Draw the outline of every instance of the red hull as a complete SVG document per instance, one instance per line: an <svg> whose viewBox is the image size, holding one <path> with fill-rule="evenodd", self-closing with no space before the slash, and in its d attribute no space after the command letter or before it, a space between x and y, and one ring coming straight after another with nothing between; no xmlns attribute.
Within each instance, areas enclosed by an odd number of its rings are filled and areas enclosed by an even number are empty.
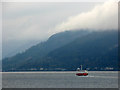
<svg viewBox="0 0 120 90"><path fill-rule="evenodd" d="M87 73L76 73L77 76L87 76L89 74Z"/></svg>

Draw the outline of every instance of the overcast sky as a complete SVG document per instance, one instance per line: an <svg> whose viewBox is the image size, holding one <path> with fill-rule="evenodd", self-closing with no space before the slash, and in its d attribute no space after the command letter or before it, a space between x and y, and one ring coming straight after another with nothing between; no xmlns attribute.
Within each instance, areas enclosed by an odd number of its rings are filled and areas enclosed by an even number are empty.
<svg viewBox="0 0 120 90"><path fill-rule="evenodd" d="M51 3L45 2L46 3L41 2L37 3L38 2L33 3L29 2L16 2L18 3L9 2L3 3L3 56L9 55L11 53L15 53L25 49L37 43L45 40L50 36L55 33L67 30L82 29L97 30L99 29L100 30L117 29L117 3L114 3L110 1L105 3L101 3L89 2L90 3L84 2L86 3L82 2L70 3L69 2L59 3L49 2Z"/></svg>

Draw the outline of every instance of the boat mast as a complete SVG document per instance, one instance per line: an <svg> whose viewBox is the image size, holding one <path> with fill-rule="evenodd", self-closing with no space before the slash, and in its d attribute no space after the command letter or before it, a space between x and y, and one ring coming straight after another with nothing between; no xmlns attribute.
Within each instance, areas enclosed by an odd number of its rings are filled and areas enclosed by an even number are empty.
<svg viewBox="0 0 120 90"><path fill-rule="evenodd" d="M81 71L82 69L82 64L81 66Z"/></svg>

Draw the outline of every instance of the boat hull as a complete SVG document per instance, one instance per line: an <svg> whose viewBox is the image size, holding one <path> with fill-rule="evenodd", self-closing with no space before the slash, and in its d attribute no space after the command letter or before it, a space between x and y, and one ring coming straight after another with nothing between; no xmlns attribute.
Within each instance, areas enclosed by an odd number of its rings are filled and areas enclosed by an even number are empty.
<svg viewBox="0 0 120 90"><path fill-rule="evenodd" d="M89 74L87 73L76 73L77 76L87 76Z"/></svg>

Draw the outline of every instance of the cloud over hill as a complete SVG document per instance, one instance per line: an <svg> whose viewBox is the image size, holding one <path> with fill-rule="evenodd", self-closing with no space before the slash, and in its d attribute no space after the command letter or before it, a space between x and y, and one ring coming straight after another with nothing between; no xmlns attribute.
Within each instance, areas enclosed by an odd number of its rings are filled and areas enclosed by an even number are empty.
<svg viewBox="0 0 120 90"><path fill-rule="evenodd" d="M96 5L92 10L88 12L84 12L79 14L78 15L69 17L66 21L62 22L61 24L56 27L56 30L59 31L57 32L66 30L81 29L90 29L94 30L92 29L97 30L106 30L117 29L118 27L118 21L117 23L118 17L118 3L110 0L111 1L108 1L101 5Z"/></svg>

